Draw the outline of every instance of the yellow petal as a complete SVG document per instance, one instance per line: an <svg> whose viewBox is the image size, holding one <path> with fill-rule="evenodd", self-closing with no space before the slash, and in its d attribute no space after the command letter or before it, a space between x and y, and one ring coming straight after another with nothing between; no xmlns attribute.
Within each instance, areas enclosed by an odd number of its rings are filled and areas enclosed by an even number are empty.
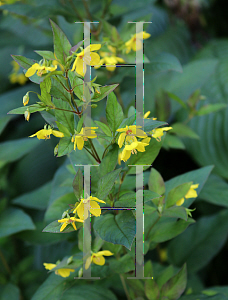
<svg viewBox="0 0 228 300"><path fill-rule="evenodd" d="M55 272L62 277L64 277L64 278L69 276L70 274L70 272L74 272L75 270L74 269L70 269L62 268L63 269L59 269Z"/></svg>
<svg viewBox="0 0 228 300"><path fill-rule="evenodd" d="M30 77L35 74L36 70L40 69L40 67L38 63L33 64L30 68L29 68L25 74L26 77Z"/></svg>
<svg viewBox="0 0 228 300"><path fill-rule="evenodd" d="M73 66L71 70L74 71L76 69L76 65L77 65L79 59L81 59L77 56L73 64Z"/></svg>
<svg viewBox="0 0 228 300"><path fill-rule="evenodd" d="M90 213L97 217L100 216L101 212L101 210L99 204L95 201L90 201Z"/></svg>
<svg viewBox="0 0 228 300"><path fill-rule="evenodd" d="M118 139L118 143L120 149L121 148L124 142L125 136L126 136L126 132L122 132L124 133L121 133Z"/></svg>
<svg viewBox="0 0 228 300"><path fill-rule="evenodd" d="M84 141L82 137L77 137L76 135L75 139L76 139L77 148L80 150L82 150L84 145Z"/></svg>
<svg viewBox="0 0 228 300"><path fill-rule="evenodd" d="M150 115L150 111L146 112L144 115L144 119L148 119L146 118Z"/></svg>
<svg viewBox="0 0 228 300"><path fill-rule="evenodd" d="M148 32L143 31L143 39L147 39L152 35L148 33L146 33Z"/></svg>
<svg viewBox="0 0 228 300"><path fill-rule="evenodd" d="M184 202L184 200L186 199L182 198L176 202L176 204L177 206L181 206Z"/></svg>
<svg viewBox="0 0 228 300"><path fill-rule="evenodd" d="M104 265L105 263L105 258L102 256L100 256L96 257L98 256L93 256L92 260L93 262L94 263L98 265Z"/></svg>
<svg viewBox="0 0 228 300"><path fill-rule="evenodd" d="M127 145L126 144L125 149L129 151L130 149L130 151L136 148L137 147L139 142L134 142L129 145Z"/></svg>
<svg viewBox="0 0 228 300"><path fill-rule="evenodd" d="M124 59L120 58L121 57L116 57L117 62L124 63L125 62Z"/></svg>
<svg viewBox="0 0 228 300"><path fill-rule="evenodd" d="M76 67L76 71L79 75L84 76L84 75L86 72L86 64L83 64L83 58L79 58L77 61Z"/></svg>
<svg viewBox="0 0 228 300"><path fill-rule="evenodd" d="M115 71L116 67L117 66L110 66L106 65L106 68L107 70L112 72Z"/></svg>
<svg viewBox="0 0 228 300"><path fill-rule="evenodd" d="M131 151L129 151L124 148L124 150L122 152L121 160L123 160L125 162L129 159L131 155Z"/></svg>
<svg viewBox="0 0 228 300"><path fill-rule="evenodd" d="M57 137L62 137L60 138L64 137L64 134L62 132L54 130L52 130L52 134Z"/></svg>
<svg viewBox="0 0 228 300"><path fill-rule="evenodd" d="M108 256L114 255L114 253L113 253L108 250L105 250L101 251L97 252L99 253L94 253L95 256L99 256L103 255Z"/></svg>
<svg viewBox="0 0 228 300"><path fill-rule="evenodd" d="M139 152L145 152L145 145L143 143L139 142L138 143L138 144L136 148Z"/></svg>
<svg viewBox="0 0 228 300"><path fill-rule="evenodd" d="M84 209L84 203L81 203L81 205L79 205L77 209L77 213L80 219L84 220L87 219L88 215L88 210L86 209Z"/></svg>
<svg viewBox="0 0 228 300"><path fill-rule="evenodd" d="M101 203L107 203L105 201L101 200L96 197L94 197L90 196L90 199L93 200L94 200Z"/></svg>
<svg viewBox="0 0 228 300"><path fill-rule="evenodd" d="M56 267L56 264L48 263L43 263L43 264L45 268L45 269L50 270L51 270Z"/></svg>
<svg viewBox="0 0 228 300"><path fill-rule="evenodd" d="M68 224L68 222L64 222L66 223L63 223L60 229L60 233L61 232L65 229Z"/></svg>

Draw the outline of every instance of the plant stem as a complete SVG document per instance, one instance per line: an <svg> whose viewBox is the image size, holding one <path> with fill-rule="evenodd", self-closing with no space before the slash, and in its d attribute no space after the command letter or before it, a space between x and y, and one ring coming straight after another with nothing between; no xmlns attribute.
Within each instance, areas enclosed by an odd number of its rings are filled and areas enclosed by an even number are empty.
<svg viewBox="0 0 228 300"><path fill-rule="evenodd" d="M122 274L119 274L123 287L127 298L127 300L131 300L130 296L128 292L124 277L123 276Z"/></svg>
<svg viewBox="0 0 228 300"><path fill-rule="evenodd" d="M145 240L147 240L149 236L149 234L152 229L157 223L160 219L161 218L160 214L159 216L155 222L153 223L149 229L149 230L146 236Z"/></svg>

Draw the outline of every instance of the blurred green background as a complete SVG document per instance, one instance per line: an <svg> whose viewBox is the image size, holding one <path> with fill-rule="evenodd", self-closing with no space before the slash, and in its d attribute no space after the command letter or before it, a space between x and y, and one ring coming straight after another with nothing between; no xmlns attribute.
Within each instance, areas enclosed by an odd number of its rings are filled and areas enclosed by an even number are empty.
<svg viewBox="0 0 228 300"><path fill-rule="evenodd" d="M49 17L65 32L73 46L83 39L83 26L74 22L84 20L98 20L103 24L99 35L91 35L93 44L105 37L112 38L108 33L107 24L115 26L123 41L127 41L135 31L135 27L127 21L152 21L143 28L152 35L144 43L145 56L149 62L145 64L145 99L144 112L151 111L151 115L169 123L182 122L186 119L186 110L166 92L168 92L186 102L197 89L205 99L197 103L197 109L204 105L228 102L228 23L225 0L143 0L139 1L135 0L100 0L86 1L90 15L81 1L71 0L27 0L22 1L1 1L0 12L0 174L0 299L58 299L32 296L48 276L42 262L54 262L74 252L77 242L73 234L66 235L42 233L42 229L54 216L47 217L47 208L52 199L56 199L62 195L72 192L71 185L62 184L64 180L73 176L65 166L70 163L68 159L54 157L53 150L58 140L55 136L45 142L27 138L43 127L45 123L40 113L33 114L28 124L21 115L6 115L11 109L22 106L22 99L27 91L39 92L39 86L28 81L20 82L11 74L22 74L22 67L18 70L13 66L11 54L25 56L32 59L40 59L34 50L53 50L52 34ZM153 166L160 172L165 180L203 166L214 165L214 169L194 205L196 209L192 217L199 222L198 229L204 238L195 244L192 251L197 257L199 248L205 255L205 264L191 268L187 289L198 292L207 287L228 284L227 257L227 242L228 220L220 218L220 214L228 208L228 127L228 110L225 106L222 110L202 116L194 116L187 125L198 135L199 139L190 138L179 134L175 140L169 139L161 151ZM116 93L118 100L123 106L126 117L130 107L135 105L135 73L134 68L118 67L113 74L103 68L92 71L92 77L97 75L97 83L104 84L121 83ZM194 240L189 229L171 242L161 243L160 248L168 252L168 258L162 259L161 251L157 248L147 254L149 258L166 266L180 263L174 253L178 249L185 253L184 241L189 231L189 239ZM93 112L94 119L103 121L105 116L105 101L103 100ZM153 63L161 53L169 53L168 62L164 68ZM125 299L121 290L107 284L119 299ZM133 63L135 52L125 58L128 63ZM31 93L29 102L34 103L38 100L36 95ZM208 229L204 228L203 223L211 224ZM187 254L182 261L189 261Z"/></svg>

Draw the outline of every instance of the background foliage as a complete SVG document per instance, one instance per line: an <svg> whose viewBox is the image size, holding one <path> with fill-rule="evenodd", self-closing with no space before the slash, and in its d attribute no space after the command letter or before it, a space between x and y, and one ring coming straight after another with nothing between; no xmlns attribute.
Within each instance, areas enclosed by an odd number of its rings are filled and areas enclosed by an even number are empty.
<svg viewBox="0 0 228 300"><path fill-rule="evenodd" d="M44 126L45 112L33 114L28 124L21 115L6 115L9 111L22 105L22 98L29 89L39 93L39 86L28 81L23 85L10 82L9 77L13 70L11 53L39 60L39 55L34 50L53 50L52 34L49 17L65 32L73 46L83 39L83 26L73 22L85 20L99 20L102 24L99 34L91 34L94 43L105 37L111 37L110 32L116 28L123 40L127 41L136 29L126 22L144 20L153 22L144 28L152 37L145 41L145 90L145 112L149 110L153 116L172 125L176 134L167 134L160 153L152 166L160 172L165 182L166 192L187 181L200 182L200 195L191 207L197 209L192 213L196 223L179 220L178 225L168 216L162 217L149 234L150 246L145 256L145 276L153 276L157 282L125 280L131 299L159 299L159 293L167 299L176 299L184 292L180 299L228 299L226 259L227 255L228 203L227 197L228 161L227 105L228 97L228 59L227 19L224 15L223 1L158 1L154 0L132 1L89 1L85 7L85 1L35 0L26 0L0 6L0 65L0 196L0 299L24 300L73 299L77 294L77 299L127 299L122 284L123 278L133 274L132 258L133 251L126 250L125 261L110 259L107 267L94 266L93 272L103 279L96 281L72 280L75 274L66 279L54 274L49 275L43 267L43 262L53 262L79 252L77 233L62 234L42 233L43 228L52 221L58 219L67 204L72 202L73 193L72 184L75 172L69 165L73 162L88 163L87 153L80 153L58 158L54 157L53 150L58 140L55 136L45 142L27 138ZM133 68L118 67L114 74L102 69L92 71L101 85L119 83L115 92L126 118L131 115L129 111L135 100L135 73ZM93 111L94 120L105 122L105 99ZM102 234L102 224L115 222L105 215L94 223L96 231ZM145 172L144 180L146 188L152 191L151 168ZM121 188L135 189L133 177L129 175ZM118 245L113 245L106 238L105 249L118 252ZM150 225L155 216L149 213L145 218L145 227ZM125 59L133 64L135 53ZM30 94L31 104L37 101L35 94ZM96 191L97 182L93 179L92 190ZM123 193L119 201L126 204ZM122 276L111 272L119 269ZM187 265L187 286L184 285ZM92 170L92 177L96 178L96 171ZM101 168L102 176L106 175L105 170ZM112 155L118 156L114 148ZM210 104L223 104L216 107Z"/></svg>

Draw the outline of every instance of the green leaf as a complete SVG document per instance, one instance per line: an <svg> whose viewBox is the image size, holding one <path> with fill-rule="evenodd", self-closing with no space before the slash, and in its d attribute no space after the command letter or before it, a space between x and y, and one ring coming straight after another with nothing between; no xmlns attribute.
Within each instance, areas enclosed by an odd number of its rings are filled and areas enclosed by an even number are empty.
<svg viewBox="0 0 228 300"><path fill-rule="evenodd" d="M155 243L159 243L170 240L171 239L183 232L187 227L195 222L194 220L189 218L187 221L185 221L181 219L177 221L178 220L168 217L162 216L159 221L155 224L151 231L150 230L149 239L150 241ZM145 216L145 236L146 236L149 229L152 224L155 223L158 218L158 215L155 211L154 213L149 215L150 216Z"/></svg>
<svg viewBox="0 0 228 300"><path fill-rule="evenodd" d="M170 92L166 92L171 99L172 99L181 105L184 109L188 109L188 108L185 102L182 100L176 95Z"/></svg>
<svg viewBox="0 0 228 300"><path fill-rule="evenodd" d="M111 190L115 182L115 181L120 173L122 169L120 168L118 169L108 173L104 176L99 179L98 183L97 198L101 200L103 200L107 197Z"/></svg>
<svg viewBox="0 0 228 300"><path fill-rule="evenodd" d="M205 184L200 193L199 198L204 200L210 203L221 206L228 207L228 200L227 202L228 196L228 184L223 179L216 175L212 174L211 174Z"/></svg>
<svg viewBox="0 0 228 300"><path fill-rule="evenodd" d="M199 139L199 136L188 126L182 123L176 123L172 124L172 133L174 133L179 136L182 137L187 137L195 139Z"/></svg>
<svg viewBox="0 0 228 300"><path fill-rule="evenodd" d="M73 192L66 194L58 198L52 203L49 206L45 214L45 220L50 222L50 221L58 219L61 219L62 213L68 209L69 209L69 204L75 204L76 200ZM72 225L71 227L73 228ZM60 224L59 222L58 224Z"/></svg>
<svg viewBox="0 0 228 300"><path fill-rule="evenodd" d="M101 129L105 134L106 135L111 137L112 135L112 133L109 128L105 123L98 121L94 121Z"/></svg>
<svg viewBox="0 0 228 300"><path fill-rule="evenodd" d="M163 144L163 147L168 150L169 148L178 149L185 149L185 146L183 142L176 136L169 134L167 134L165 140Z"/></svg>
<svg viewBox="0 0 228 300"><path fill-rule="evenodd" d="M57 121L55 121L58 127L59 131L60 131L65 134L63 135L66 137L71 137L71 135L68 129L63 125Z"/></svg>
<svg viewBox="0 0 228 300"><path fill-rule="evenodd" d="M4 287L0 296L0 300L9 300L7 299L14 300L19 300L20 298L20 292L19 288L15 285L11 283L9 283L5 286Z"/></svg>
<svg viewBox="0 0 228 300"><path fill-rule="evenodd" d="M68 129L71 134L73 135L74 133L74 113L71 112L71 108L69 104L66 102L59 99L54 98L53 100L55 107L60 109L55 109L55 116L58 122L59 122ZM65 110L69 110L70 111L65 111Z"/></svg>
<svg viewBox="0 0 228 300"><path fill-rule="evenodd" d="M119 214L118 215L108 214L102 215L98 218L95 219L94 228L94 229L100 237L102 239L108 242L110 242L114 244L119 244L124 246L130 250L133 241L135 236L135 218L132 213L131 211L122 211L124 212L119 212Z"/></svg>
<svg viewBox="0 0 228 300"><path fill-rule="evenodd" d="M71 85L71 87L73 90L76 96L81 100L82 100L83 96L83 80L76 75L76 72L69 70L68 75Z"/></svg>
<svg viewBox="0 0 228 300"><path fill-rule="evenodd" d="M161 299L159 298L160 294L158 286L155 281L154 279L149 280L148 278L146 281L145 279L145 293L148 299L151 300L156 300Z"/></svg>
<svg viewBox="0 0 228 300"><path fill-rule="evenodd" d="M1 143L0 144L0 166L2 166L8 163L15 161L19 159L30 152L31 151L39 144L39 140L35 138L34 139L24 138L25 139L20 139L16 140L8 141Z"/></svg>
<svg viewBox="0 0 228 300"><path fill-rule="evenodd" d="M23 68L27 70L35 63L37 62L35 61L34 61L23 56L19 55L11 55L14 60Z"/></svg>
<svg viewBox="0 0 228 300"><path fill-rule="evenodd" d="M165 136L165 134L161 137L161 141L159 142L155 140L157 139L151 138L150 143L149 145L145 147L145 152L138 152L137 155L131 155L130 159L127 161L128 165L148 165L149 168L153 162L156 158L160 150L164 140ZM135 174L135 167L131 167L129 166L128 174Z"/></svg>
<svg viewBox="0 0 228 300"><path fill-rule="evenodd" d="M115 202L115 207L135 207L136 205L136 193L134 192L130 192L125 193L119 197L120 198L116 201ZM148 190L145 190L143 191L144 195L144 203L146 203L150 201L155 198L159 197L159 195L153 192ZM152 205L152 202L151 203Z"/></svg>
<svg viewBox="0 0 228 300"><path fill-rule="evenodd" d="M186 264L185 264L180 271L167 282L164 284L161 290L161 296L166 297L171 300L175 300L179 298L184 291L186 287L187 281L187 275Z"/></svg>
<svg viewBox="0 0 228 300"><path fill-rule="evenodd" d="M7 113L10 114L24 114L27 109L29 109L29 112L32 113L40 111L44 111L46 108L47 107L43 107L38 104L32 104L34 105L20 107L12 110Z"/></svg>
<svg viewBox="0 0 228 300"><path fill-rule="evenodd" d="M50 21L52 27L53 33L54 48L54 52L56 56L61 62L63 64L65 63L66 59L69 55L69 52L72 47L66 36L60 28L51 20Z"/></svg>
<svg viewBox="0 0 228 300"><path fill-rule="evenodd" d="M68 154L71 153L74 147L74 145L71 141L71 138L69 137L64 137L60 139L58 146L58 155L56 156L60 157Z"/></svg>
<svg viewBox="0 0 228 300"><path fill-rule="evenodd" d="M51 87L50 94L54 97L58 99L60 99L69 103L70 103L71 99L70 93L66 91L66 90L63 86L66 86L65 85L65 81L63 81L62 77L58 76L56 76L58 79L51 77ZM63 85L62 87L62 83Z"/></svg>
<svg viewBox="0 0 228 300"><path fill-rule="evenodd" d="M38 95L38 96L41 101L45 104L52 107L53 105L53 104L51 100L51 95L49 93L51 89L51 81L50 77L48 77L40 83L41 95L42 96Z"/></svg>
<svg viewBox="0 0 228 300"><path fill-rule="evenodd" d="M188 192L192 184L192 182L186 182L188 183L184 183L178 186L173 188L168 194L167 198L166 199L166 207L168 208L176 204L176 202L185 196Z"/></svg>
<svg viewBox="0 0 228 300"><path fill-rule="evenodd" d="M117 300L116 296L109 290L103 286L97 285L93 285L85 284L87 285L83 285L83 289L81 286L75 286L67 290L60 299L61 300L72 300L77 294L77 300L92 300L90 299L97 300Z"/></svg>
<svg viewBox="0 0 228 300"><path fill-rule="evenodd" d="M24 230L33 230L36 228L35 227L30 216L23 212L22 210L14 208L9 208L2 213L1 212L0 223L0 237L3 237L11 235Z"/></svg>
<svg viewBox="0 0 228 300"><path fill-rule="evenodd" d="M48 183L44 185L37 189L33 190L33 191L22 195L14 199L13 199L12 203L25 207L41 210L45 210L47 208L48 202L50 196L51 190L51 182L48 182Z"/></svg>
<svg viewBox="0 0 228 300"><path fill-rule="evenodd" d="M188 217L186 210L183 206L174 206L164 210L163 212L163 216L166 217L176 218L180 218L186 221L187 221Z"/></svg>
<svg viewBox="0 0 228 300"><path fill-rule="evenodd" d="M227 108L227 104L223 103L218 103L216 104L209 104L205 106L202 106L197 112L197 116L200 116L208 114L219 111L223 109Z"/></svg>
<svg viewBox="0 0 228 300"><path fill-rule="evenodd" d="M12 118L12 116L0 116L0 134L3 132L5 128Z"/></svg>
<svg viewBox="0 0 228 300"><path fill-rule="evenodd" d="M80 200L81 197L82 199L83 193L83 175L80 168L79 168L75 176L72 184L73 186L73 190L75 195L78 200Z"/></svg>
<svg viewBox="0 0 228 300"><path fill-rule="evenodd" d="M211 259L218 253L223 246L227 239L228 225L227 221L228 215L228 210L226 209L214 215L200 218L194 226L192 226L181 235L174 240L169 244L168 251L168 255L171 262L172 263L178 266L182 265L185 262L187 262L188 271L192 273L198 271L208 264Z"/></svg>
<svg viewBox="0 0 228 300"><path fill-rule="evenodd" d="M110 94L119 84L112 84L114 85L104 86L99 87L100 93L101 94L95 93L93 98L92 98L91 102L96 102L100 101Z"/></svg>
<svg viewBox="0 0 228 300"><path fill-rule="evenodd" d="M178 72L183 72L182 67L178 59L173 55L169 53L163 52L162 52L150 60L150 64L151 64L150 68L150 72L161 72L168 71L172 70Z"/></svg>
<svg viewBox="0 0 228 300"><path fill-rule="evenodd" d="M148 184L149 190L150 190L160 195L163 195L165 192L165 186L164 181L161 175L156 169L152 168L151 169Z"/></svg>
<svg viewBox="0 0 228 300"><path fill-rule="evenodd" d="M51 60L56 60L55 56L54 58L54 53L51 51L33 51L35 52L39 55L43 57L44 59Z"/></svg>
<svg viewBox="0 0 228 300"><path fill-rule="evenodd" d="M106 155L102 160L102 161L99 167L99 172L101 177L105 176L108 173L114 170L117 164L118 158L118 153L119 147L115 143Z"/></svg>
<svg viewBox="0 0 228 300"><path fill-rule="evenodd" d="M124 118L123 111L119 103L118 103L115 95L114 92L113 92L108 95L108 97L106 107L106 116L109 127L115 136L116 131L119 127Z"/></svg>

